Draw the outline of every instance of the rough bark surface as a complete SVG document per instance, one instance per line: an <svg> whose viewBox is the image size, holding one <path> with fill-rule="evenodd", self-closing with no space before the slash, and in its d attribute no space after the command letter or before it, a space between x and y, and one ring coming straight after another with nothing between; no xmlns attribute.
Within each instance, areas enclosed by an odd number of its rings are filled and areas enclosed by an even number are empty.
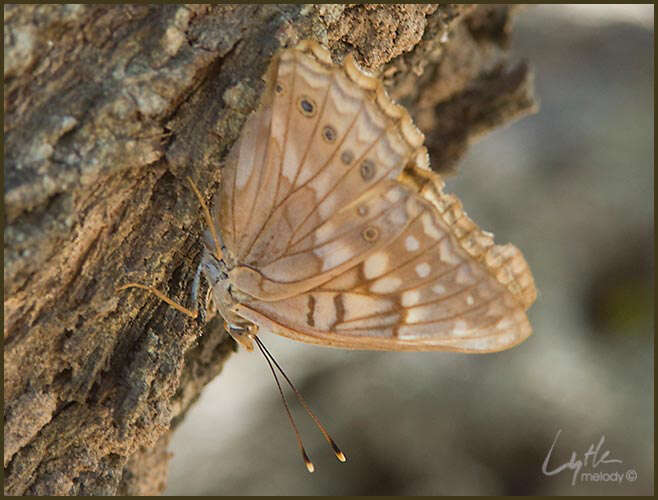
<svg viewBox="0 0 658 500"><path fill-rule="evenodd" d="M190 306L190 288L199 255L202 219L196 199L183 180L189 174L208 197L221 181L221 166L247 115L255 108L263 85L261 78L276 48L311 37L330 47L336 61L352 50L365 67L382 73L392 96L409 107L426 136L434 169L451 169L475 136L535 109L527 65L510 66L505 56L513 8L502 6L400 5L117 6L17 5L4 7L4 469L6 494L151 494L163 491L166 481L168 435L235 348L218 321L191 320L142 290L115 293L116 286L131 280L154 285L179 302Z"/></svg>

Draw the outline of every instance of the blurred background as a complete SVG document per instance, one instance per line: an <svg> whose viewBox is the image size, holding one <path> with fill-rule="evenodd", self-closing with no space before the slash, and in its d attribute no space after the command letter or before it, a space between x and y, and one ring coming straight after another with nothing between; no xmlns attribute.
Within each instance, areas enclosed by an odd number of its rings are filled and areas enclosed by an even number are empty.
<svg viewBox="0 0 658 500"><path fill-rule="evenodd" d="M457 193L473 220L496 235L496 243L512 242L521 248L532 268L540 295L529 313L535 335L512 351L480 356L449 353L398 353L352 352L305 345L266 333L262 338L349 457L348 464L339 464L319 432L293 399L292 404L306 447L317 468L313 475L306 473L269 369L260 355L240 351L228 361L222 374L208 386L173 437L168 494L393 494L653 494L654 175L653 170L653 5L558 5L528 7L518 15L513 37L513 59L527 58L534 68L541 112L484 137L460 164L458 175L448 180L447 191ZM573 480L571 470L547 477L541 467L560 429L548 469L567 463L574 450L580 460L605 437L598 458L606 451L623 463L589 465L580 472L619 472L623 480Z"/></svg>

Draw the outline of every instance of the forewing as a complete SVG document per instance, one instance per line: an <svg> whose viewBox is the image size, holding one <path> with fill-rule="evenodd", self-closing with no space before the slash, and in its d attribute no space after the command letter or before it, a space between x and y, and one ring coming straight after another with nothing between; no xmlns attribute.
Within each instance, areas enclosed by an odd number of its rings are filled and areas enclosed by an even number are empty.
<svg viewBox="0 0 658 500"><path fill-rule="evenodd" d="M397 178L407 162L426 161L423 137L413 125L407 113L388 99L379 81L361 72L349 56L341 68L332 64L329 54L317 44L308 43L296 48L282 51L273 64L262 106L246 122L240 142L235 147L225 167L221 203L223 216L217 217L228 251L242 268L235 272L235 285L248 294L271 300L303 292L332 277L360 254L382 245L404 227L407 215L403 207L392 208L392 212L378 219L368 203L386 196L407 196L402 186L391 188L390 181ZM376 241L366 241L358 235L369 226L371 220L380 234ZM352 211L364 206L371 211L366 216L352 217ZM340 231L339 225L349 227L351 231Z"/></svg>

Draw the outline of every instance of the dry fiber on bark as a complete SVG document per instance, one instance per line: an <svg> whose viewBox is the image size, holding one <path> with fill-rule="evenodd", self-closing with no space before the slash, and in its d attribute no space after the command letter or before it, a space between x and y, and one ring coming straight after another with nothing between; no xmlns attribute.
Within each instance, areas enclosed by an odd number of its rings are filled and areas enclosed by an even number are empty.
<svg viewBox="0 0 658 500"><path fill-rule="evenodd" d="M503 6L397 5L121 6L5 5L4 96L4 239L4 469L6 494L144 494L161 492L165 486L168 436L207 382L217 375L234 347L219 323L189 319L143 291L114 292L116 285L131 281L153 284L178 301L189 306L191 283L199 257L201 220L197 201L182 179L193 176L206 196L217 189L223 159L258 101L264 71L276 49L312 37L328 47L337 61L353 50L364 67L381 72L391 95L408 107L427 136L433 168L449 170L475 136L534 109L529 71L524 64L510 66L505 57L513 9Z"/></svg>

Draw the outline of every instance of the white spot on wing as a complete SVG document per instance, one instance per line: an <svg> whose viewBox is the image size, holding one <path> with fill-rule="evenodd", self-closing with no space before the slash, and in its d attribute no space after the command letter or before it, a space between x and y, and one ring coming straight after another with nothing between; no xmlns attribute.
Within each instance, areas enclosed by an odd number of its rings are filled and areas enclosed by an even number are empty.
<svg viewBox="0 0 658 500"><path fill-rule="evenodd" d="M421 217L423 228L424 233L428 236L434 239L441 239L442 233L436 226L430 213L426 212Z"/></svg>
<svg viewBox="0 0 658 500"><path fill-rule="evenodd" d="M331 243L317 248L312 252L322 259L322 272L332 269L342 264L354 256L356 254L349 245L342 244L338 245Z"/></svg>
<svg viewBox="0 0 658 500"><path fill-rule="evenodd" d="M247 182L253 170L253 166L240 166L243 168L238 168L236 175L236 189L243 189Z"/></svg>
<svg viewBox="0 0 658 500"><path fill-rule="evenodd" d="M282 173L285 178L292 184L298 169L300 161L297 149L293 147L287 147L285 154L285 158L283 164Z"/></svg>
<svg viewBox="0 0 658 500"><path fill-rule="evenodd" d="M401 285L402 281L400 278L387 276L380 279L374 282L370 288L371 292L383 294L390 293L396 290Z"/></svg>
<svg viewBox="0 0 658 500"><path fill-rule="evenodd" d="M429 264L425 262L416 265L415 270L419 277L424 278L428 276L430 274L431 268Z"/></svg>
<svg viewBox="0 0 658 500"><path fill-rule="evenodd" d="M507 333L507 334L500 335L496 337L495 338L496 342L499 346L502 345L507 345L512 343L516 340L517 336L515 334L511 333Z"/></svg>
<svg viewBox="0 0 658 500"><path fill-rule="evenodd" d="M416 251L419 247L419 242L414 236L410 235L406 237L405 242L405 249L410 252Z"/></svg>
<svg viewBox="0 0 658 500"><path fill-rule="evenodd" d="M445 263L454 265L460 262L459 257L454 253L451 242L447 238L439 243L440 259Z"/></svg>
<svg viewBox="0 0 658 500"><path fill-rule="evenodd" d="M496 325L496 329L501 330L506 330L513 329L516 325L516 324L513 318L509 316L508 316L504 318Z"/></svg>
<svg viewBox="0 0 658 500"><path fill-rule="evenodd" d="M403 207L398 207L390 212L389 217L388 217L391 223L397 226L403 225L407 220L407 215Z"/></svg>
<svg viewBox="0 0 658 500"><path fill-rule="evenodd" d="M366 316L371 316L376 314L391 313L393 309L393 302L383 297L376 297L358 294L349 293L343 294L344 316L344 322L346 322Z"/></svg>
<svg viewBox="0 0 658 500"><path fill-rule="evenodd" d="M419 291L415 290L408 290L403 293L401 297L401 304L405 307L409 307L414 305L418 303L420 299L420 295Z"/></svg>
<svg viewBox="0 0 658 500"><path fill-rule="evenodd" d="M402 194L400 189L396 187L388 191L385 195L386 199L393 204L400 200Z"/></svg>
<svg viewBox="0 0 658 500"><path fill-rule="evenodd" d="M423 309L421 307L417 307L408 310L405 318L406 323L416 323L424 320L425 316Z"/></svg>
<svg viewBox="0 0 658 500"><path fill-rule="evenodd" d="M315 305L315 310L313 316L315 323L315 328L322 330L328 330L333 325L336 320L336 309L334 303L334 295L332 294L323 293L315 295L316 302Z"/></svg>
<svg viewBox="0 0 658 500"><path fill-rule="evenodd" d="M469 332L467 323L463 320L457 320L454 325L452 332L453 335L458 336L464 336L468 335Z"/></svg>
<svg viewBox="0 0 658 500"><path fill-rule="evenodd" d="M475 279L472 275L469 266L460 266L455 276L455 281L460 284L471 284L475 283Z"/></svg>
<svg viewBox="0 0 658 500"><path fill-rule="evenodd" d="M472 339L463 344L464 348L469 348L478 351L487 351L491 349L491 340L487 337L479 339Z"/></svg>
<svg viewBox="0 0 658 500"><path fill-rule="evenodd" d="M389 258L387 253L382 252L377 252L372 255L365 260L364 265L363 271L366 279L372 279L383 274L386 270L388 265Z"/></svg>
<svg viewBox="0 0 658 500"><path fill-rule="evenodd" d="M336 198L332 196L328 196L323 202L318 205L318 211L320 215L321 219L325 220L336 211L337 205Z"/></svg>
<svg viewBox="0 0 658 500"><path fill-rule="evenodd" d="M444 294L446 290L444 286L441 284L436 284L432 287L432 291L437 294L439 295Z"/></svg>
<svg viewBox="0 0 658 500"><path fill-rule="evenodd" d="M466 301L468 305L473 305L474 303L474 299L472 295L468 295L466 298Z"/></svg>
<svg viewBox="0 0 658 500"><path fill-rule="evenodd" d="M334 226L331 222L326 222L317 229L315 233L315 238L316 242L321 242L329 240L336 230Z"/></svg>

